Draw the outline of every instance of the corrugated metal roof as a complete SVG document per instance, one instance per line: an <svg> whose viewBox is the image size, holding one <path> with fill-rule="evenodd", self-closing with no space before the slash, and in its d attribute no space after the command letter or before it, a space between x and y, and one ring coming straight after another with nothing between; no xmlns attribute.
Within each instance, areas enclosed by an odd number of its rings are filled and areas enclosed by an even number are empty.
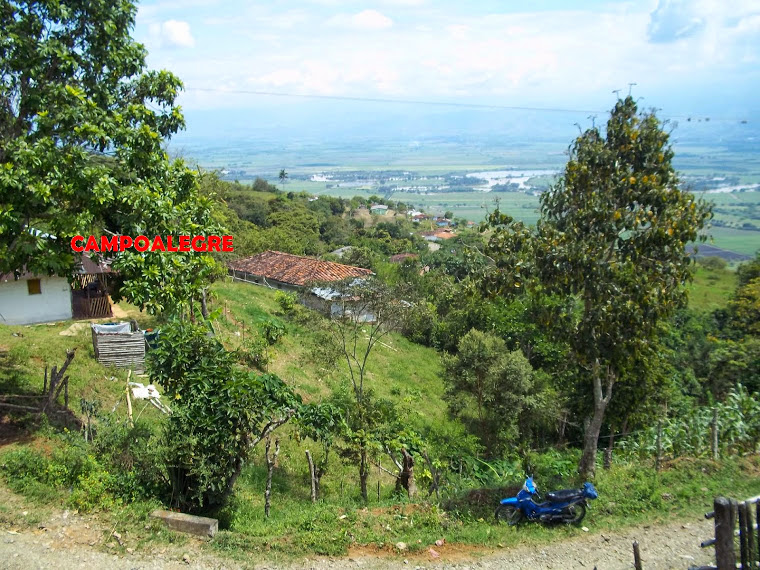
<svg viewBox="0 0 760 570"><path fill-rule="evenodd" d="M275 251L267 251L257 255L232 262L228 266L235 271L240 271L294 285L305 286L312 283L338 281L353 277L365 277L373 274L370 270L353 266Z"/></svg>
<svg viewBox="0 0 760 570"><path fill-rule="evenodd" d="M79 269L75 273L84 274L95 274L112 273L113 271L110 266L112 260L108 260L102 259L100 263L95 263L87 254L83 254L79 261ZM24 267L21 271L18 278L19 280L23 279L38 278L46 276L31 273ZM0 282L16 280L14 272L4 274L0 274Z"/></svg>

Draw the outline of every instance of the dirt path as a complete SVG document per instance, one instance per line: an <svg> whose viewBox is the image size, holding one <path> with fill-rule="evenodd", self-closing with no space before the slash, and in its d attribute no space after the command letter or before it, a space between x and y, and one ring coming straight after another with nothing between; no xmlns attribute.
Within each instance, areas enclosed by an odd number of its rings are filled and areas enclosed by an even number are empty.
<svg viewBox="0 0 760 570"><path fill-rule="evenodd" d="M712 549L700 549L698 543L712 535L712 522L696 518L690 521L634 528L609 534L594 532L558 543L530 547L524 546L492 552L476 552L458 549L456 545L446 545L437 549L442 557L434 560L428 551L410 556L405 560L401 557L381 558L355 551L352 556L340 559L310 558L284 564L259 558L241 562L217 557L202 548L200 542L191 541L179 547L167 546L150 553L116 552L112 542L110 550L102 545L103 531L84 518L59 512L54 514L35 528L18 529L0 523L0 568L17 569L40 568L61 568L168 569L275 568L280 567L326 569L369 568L406 568L419 570L423 568L498 569L504 568L520 570L561 569L633 569L632 543L635 539L640 543L644 569L684 569L690 566L711 563Z"/></svg>

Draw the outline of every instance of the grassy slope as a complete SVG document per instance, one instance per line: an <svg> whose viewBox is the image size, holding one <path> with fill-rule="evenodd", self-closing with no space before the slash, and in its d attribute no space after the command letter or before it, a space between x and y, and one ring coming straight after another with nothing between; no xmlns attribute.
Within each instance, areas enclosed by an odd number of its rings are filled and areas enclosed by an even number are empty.
<svg viewBox="0 0 760 570"><path fill-rule="evenodd" d="M17 326L0 325L0 354L5 353L5 358L0 359L0 393L41 393L45 367L62 366L68 349L76 349L76 355L67 371L69 378L70 408L79 413L79 398L96 399L100 401L103 409L110 409L123 395L127 371L104 367L95 360L89 321L81 321L72 336L59 334L71 330L73 321ZM134 318L145 328L153 325L154 319L137 311L134 307L126 305L128 317ZM109 319L91 322L108 322L125 319Z"/></svg>
<svg viewBox="0 0 760 570"><path fill-rule="evenodd" d="M330 387L348 383L347 367L343 360L339 360L335 367L327 369L316 363L310 352L317 341L310 326L289 321L278 315L280 309L275 301L275 291L258 286L241 283L215 283L214 290L218 298L217 305L225 308L229 318L221 317L220 337L232 347L254 327L266 320L273 320L283 325L286 333L273 348L269 370L296 388L307 401L327 394ZM435 350L415 344L398 334L390 334L374 347L367 368L367 385L382 397L405 398L410 402L425 402L425 406L417 406L420 422L445 421L445 405L442 399L443 382L440 376L440 356Z"/></svg>
<svg viewBox="0 0 760 570"><path fill-rule="evenodd" d="M689 307L696 310L706 312L725 307L737 284L737 276L735 272L728 269L720 270L710 270L698 264L692 284L688 287L689 299Z"/></svg>

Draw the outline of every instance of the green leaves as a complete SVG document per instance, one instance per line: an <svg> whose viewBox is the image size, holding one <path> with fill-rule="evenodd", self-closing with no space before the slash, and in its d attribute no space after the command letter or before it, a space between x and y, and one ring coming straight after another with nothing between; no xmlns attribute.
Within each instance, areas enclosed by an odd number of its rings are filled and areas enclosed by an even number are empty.
<svg viewBox="0 0 760 570"><path fill-rule="evenodd" d="M247 456L256 436L271 422L284 421L301 408L301 399L277 376L269 374L258 376L240 369L236 364L235 355L226 351L217 340L207 337L207 328L174 321L161 329L157 348L150 353L148 362L151 379L163 387L172 409L165 435L170 455L168 461L175 499L180 506L201 509L221 504Z"/></svg>
<svg viewBox="0 0 760 570"><path fill-rule="evenodd" d="M640 113L634 100L629 97L618 101L612 111L604 133L597 128L588 129L573 142L564 175L551 190L541 196L541 218L535 228L527 228L496 212L488 220L494 230L488 247L496 262L496 269L484 283L492 293L510 293L525 284L543 287L547 293L575 296L581 308L573 337L576 352L586 363L597 359L622 362L635 353L639 342L653 334L658 321L669 316L684 301L683 286L691 277L691 259L685 248L688 243L697 240L711 214L709 205L680 189L671 161L673 154L668 142L669 136L653 113Z"/></svg>
<svg viewBox="0 0 760 570"><path fill-rule="evenodd" d="M23 267L40 274L72 275L76 263L69 244L72 236L109 232L128 235L219 234L219 228L210 222L210 200L199 198L195 176L180 162L170 163L160 144L185 125L175 101L183 83L170 72L145 70L145 49L130 37L137 9L131 1L105 2L0 0L0 74L0 221L0 272L20 271ZM210 258L202 255L178 256L171 263L160 254L145 254L142 261L131 259L118 260L125 283L120 292L141 307L154 312L188 302L212 273ZM145 268L159 269L163 277L157 279L154 273L140 273Z"/></svg>

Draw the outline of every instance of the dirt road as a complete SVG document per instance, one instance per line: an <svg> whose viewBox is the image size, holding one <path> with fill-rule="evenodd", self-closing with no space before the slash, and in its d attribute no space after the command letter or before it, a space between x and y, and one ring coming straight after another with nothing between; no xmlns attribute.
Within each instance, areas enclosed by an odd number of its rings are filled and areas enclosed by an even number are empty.
<svg viewBox="0 0 760 570"><path fill-rule="evenodd" d="M116 548L112 538L111 548L102 545L103 529L92 528L87 519L65 513L56 513L35 528L18 529L0 524L0 568L14 569L47 568L169 569L274 568L282 567L307 569L404 568L420 570L424 568L495 569L537 570L544 569L633 569L632 542L638 540L645 569L685 569L691 566L711 563L712 549L699 549L699 543L713 534L712 523L698 518L665 525L654 525L628 529L610 534L591 532L568 540L536 547L520 547L490 552L463 550L454 545L433 548L440 558L427 551L406 557L379 557L358 552L341 559L311 557L284 564L261 558L239 561L215 556L194 540L179 547L166 546L150 553L125 551Z"/></svg>

